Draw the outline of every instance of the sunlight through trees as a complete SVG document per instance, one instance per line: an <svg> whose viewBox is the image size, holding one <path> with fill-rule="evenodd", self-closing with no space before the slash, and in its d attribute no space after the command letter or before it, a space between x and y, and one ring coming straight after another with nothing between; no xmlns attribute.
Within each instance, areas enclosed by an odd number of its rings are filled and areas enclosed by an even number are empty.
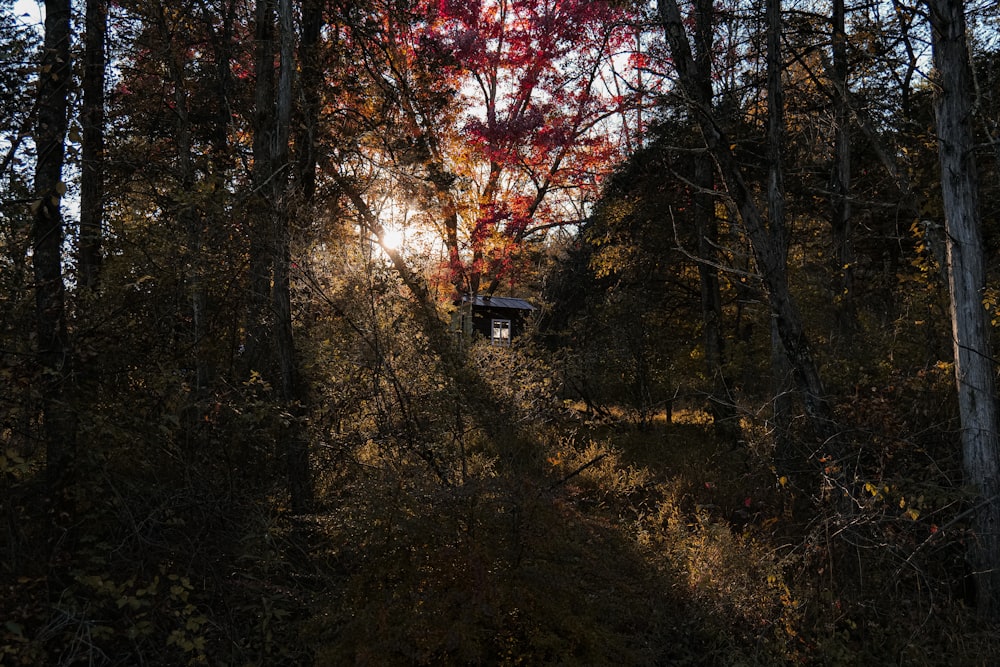
<svg viewBox="0 0 1000 667"><path fill-rule="evenodd" d="M0 591L0 665L579 665L991 664L1000 650L1000 484L994 331L1000 324L1000 129L995 113L1000 67L996 0L924 0L918 3L530 0L48 0L0 3Z"/></svg>

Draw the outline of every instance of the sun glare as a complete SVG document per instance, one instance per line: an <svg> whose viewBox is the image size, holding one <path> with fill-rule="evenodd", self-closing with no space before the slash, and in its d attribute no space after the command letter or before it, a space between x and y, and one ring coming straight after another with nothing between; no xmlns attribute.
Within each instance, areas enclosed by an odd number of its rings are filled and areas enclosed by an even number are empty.
<svg viewBox="0 0 1000 667"><path fill-rule="evenodd" d="M402 231L397 229L387 229L383 234L381 243L384 248L391 250L400 250L404 241L404 236Z"/></svg>

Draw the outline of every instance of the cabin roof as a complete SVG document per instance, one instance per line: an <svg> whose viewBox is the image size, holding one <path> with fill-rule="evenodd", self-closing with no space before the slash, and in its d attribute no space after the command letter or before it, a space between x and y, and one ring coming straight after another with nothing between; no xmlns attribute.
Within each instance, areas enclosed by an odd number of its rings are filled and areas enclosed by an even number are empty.
<svg viewBox="0 0 1000 667"><path fill-rule="evenodd" d="M472 301L472 305L481 307L492 308L501 308L532 311L536 308L526 300L509 297L485 296L477 295ZM469 303L469 297L463 296L462 303Z"/></svg>

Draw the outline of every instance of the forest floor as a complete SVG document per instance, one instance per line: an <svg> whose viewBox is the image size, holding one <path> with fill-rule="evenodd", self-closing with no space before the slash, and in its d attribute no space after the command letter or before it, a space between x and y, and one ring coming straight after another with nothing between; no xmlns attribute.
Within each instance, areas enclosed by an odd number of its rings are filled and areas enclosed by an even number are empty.
<svg viewBox="0 0 1000 667"><path fill-rule="evenodd" d="M879 514L842 516L834 503L825 505L794 490L749 445L720 443L704 413L686 410L639 425L621 415L590 421L571 410L524 443L507 443L508 451L465 449L447 476L409 449L378 442L333 452L320 462L317 513L296 517L285 511L281 492L252 501L243 489L201 483L193 473L186 488L142 486L131 467L132 487L106 481L86 499L87 510L48 563L27 558L4 565L0 665L67 664L146 665L746 665L813 664L990 665L999 641L936 577L934 559L943 562L951 551L923 549L901 527L916 523ZM35 511L21 502L7 510L12 516ZM19 537L27 545L32 527L21 521Z"/></svg>
<svg viewBox="0 0 1000 667"><path fill-rule="evenodd" d="M745 664L774 664L774 660L798 662L810 649L791 627L798 608L785 582L783 554L760 536L762 527L772 531L784 511L772 472L753 469L746 452L713 441L708 416L698 412L680 412L668 424L662 416L642 426L622 420L571 421L554 429L544 455L516 471L478 470L453 489L397 469L390 480L383 469L374 481L365 474L334 482L340 499L320 521L326 547L309 546L313 562L336 563L339 584L324 593L332 604L306 624L305 641L318 648L317 664L555 664L578 665L734 664L733 655Z"/></svg>
<svg viewBox="0 0 1000 667"><path fill-rule="evenodd" d="M681 410L668 424L662 416L642 426L623 419L569 421L552 428L544 454L511 471L471 462L464 483L450 488L419 482L399 468L393 478L379 477L385 497L374 499L370 479L363 483L366 509L341 496L353 519L330 517L339 527L320 532L339 536L323 558L341 563L343 576L323 613L306 623L303 639L316 649L317 664L549 664L558 665L989 664L997 639L988 629L978 629L960 601L935 599L933 591L899 590L909 584L883 562L831 533L861 533L857 525L847 531L836 509L820 508L796 492L746 447L718 443L705 413Z"/></svg>

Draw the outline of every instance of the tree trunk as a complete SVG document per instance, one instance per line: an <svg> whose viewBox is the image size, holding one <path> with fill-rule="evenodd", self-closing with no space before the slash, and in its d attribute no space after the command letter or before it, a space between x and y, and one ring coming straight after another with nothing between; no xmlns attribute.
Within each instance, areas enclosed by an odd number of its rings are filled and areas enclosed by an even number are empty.
<svg viewBox="0 0 1000 667"><path fill-rule="evenodd" d="M82 138L80 212L77 270L77 278L80 285L91 289L96 287L101 263L104 183L103 179L105 106L104 94L106 65L105 46L107 30L107 0L86 0L85 21L86 28L83 78L82 82L83 96L81 112Z"/></svg>
<svg viewBox="0 0 1000 667"><path fill-rule="evenodd" d="M68 95L71 78L70 47L70 0L45 0L45 32L39 86L35 140L37 159L34 180L34 200L33 258L36 300L37 344L43 379L41 390L42 411L47 457L47 474L51 489L58 488L68 471L75 452L75 423L65 403L70 372L71 350L66 327L61 256L64 237L61 198L65 191L62 175L67 127Z"/></svg>
<svg viewBox="0 0 1000 667"><path fill-rule="evenodd" d="M781 78L783 71L781 40L782 27L781 0L766 0L767 38L766 43L767 97L767 197L769 234L776 258L783 271L787 265L788 239L785 210L785 194L783 160L785 127L784 94ZM775 457L779 464L787 467L794 457L791 447L790 425L792 405L789 389L790 366L776 318L771 319L771 363L773 406L773 420L776 444Z"/></svg>
<svg viewBox="0 0 1000 667"><path fill-rule="evenodd" d="M698 255L703 261L698 264L706 369L712 382L711 410L716 431L725 438L733 435L736 416L728 391L723 368L724 358L724 339L722 333L722 310L717 253L718 229L715 207L715 166L711 155L707 152L697 155L692 177L696 190L693 197L694 222L698 239ZM697 84L702 98L711 101L713 95L711 71L714 36L714 16L712 0L696 0L695 60Z"/></svg>
<svg viewBox="0 0 1000 667"><path fill-rule="evenodd" d="M255 83L252 150L253 162L251 178L252 188L247 215L249 219L249 278L245 333L244 363L247 371L266 371L267 352L271 345L269 337L270 325L269 303L271 280L271 209L275 204L271 198L270 180L274 174L273 135L275 126L274 7L272 0L256 0L254 36Z"/></svg>
<svg viewBox="0 0 1000 667"><path fill-rule="evenodd" d="M323 0L303 0L299 47L299 58L300 64L299 87L301 94L301 121L295 142L296 148L296 186L300 205L307 205L312 199L315 191L317 158L317 138L319 117L322 101L323 72L319 46L323 25Z"/></svg>
<svg viewBox="0 0 1000 667"><path fill-rule="evenodd" d="M982 304L985 275L978 197L978 185L972 128L971 75L963 1L959 0L929 0L937 90L936 113L943 202L946 222L948 270L955 369L961 424L961 439L965 480L977 493L974 523L975 537L969 544L968 559L974 573L978 609L986 616L994 619L1000 616L1000 453L996 391L988 315Z"/></svg>
<svg viewBox="0 0 1000 667"><path fill-rule="evenodd" d="M723 180L744 224L769 301L775 326L790 363L809 418L817 434L825 439L832 435L833 423L819 372L812 355L797 306L788 289L782 231L776 234L765 225L765 220L756 204L730 147L730 142L712 114L709 103L700 92L694 78L695 67L690 47L676 0L658 0L665 35L681 85L699 125L708 148L715 158Z"/></svg>
<svg viewBox="0 0 1000 667"><path fill-rule="evenodd" d="M298 410L300 392L291 316L289 207L292 194L289 184L290 168L290 141L295 63L295 41L292 0L258 0L256 12L256 73L254 142L253 200L257 202L250 240L250 302L247 325L247 355L251 370L261 370L277 389L285 409L294 415ZM294 513L305 513L313 506L308 445L295 421L281 430L281 447L284 451L291 507ZM276 49L278 57L277 78L274 67ZM277 44L275 38L275 20L277 24Z"/></svg>
<svg viewBox="0 0 1000 667"><path fill-rule="evenodd" d="M835 249L834 258L837 263L836 269L840 276L839 294L834 297L837 305L838 328L846 345L850 345L856 319L853 302L853 270L854 258L850 232L851 206L849 197L851 173L851 148L849 127L850 117L849 101L847 97L849 69L845 23L845 0L834 0L832 23L832 71L834 79L834 162L831 174L831 221L832 237Z"/></svg>
<svg viewBox="0 0 1000 667"><path fill-rule="evenodd" d="M295 415L299 410L300 389L291 314L290 271L290 225L289 206L292 193L289 188L290 151L289 147L295 61L294 54L295 39L292 0L278 0L280 61L277 91L274 163L276 173L272 175L275 203L273 238L275 245L272 256L273 268L272 302L274 314L275 340L282 398L289 412ZM308 445L299 423L294 422L285 429L288 485L293 513L302 514L312 510L313 498Z"/></svg>

